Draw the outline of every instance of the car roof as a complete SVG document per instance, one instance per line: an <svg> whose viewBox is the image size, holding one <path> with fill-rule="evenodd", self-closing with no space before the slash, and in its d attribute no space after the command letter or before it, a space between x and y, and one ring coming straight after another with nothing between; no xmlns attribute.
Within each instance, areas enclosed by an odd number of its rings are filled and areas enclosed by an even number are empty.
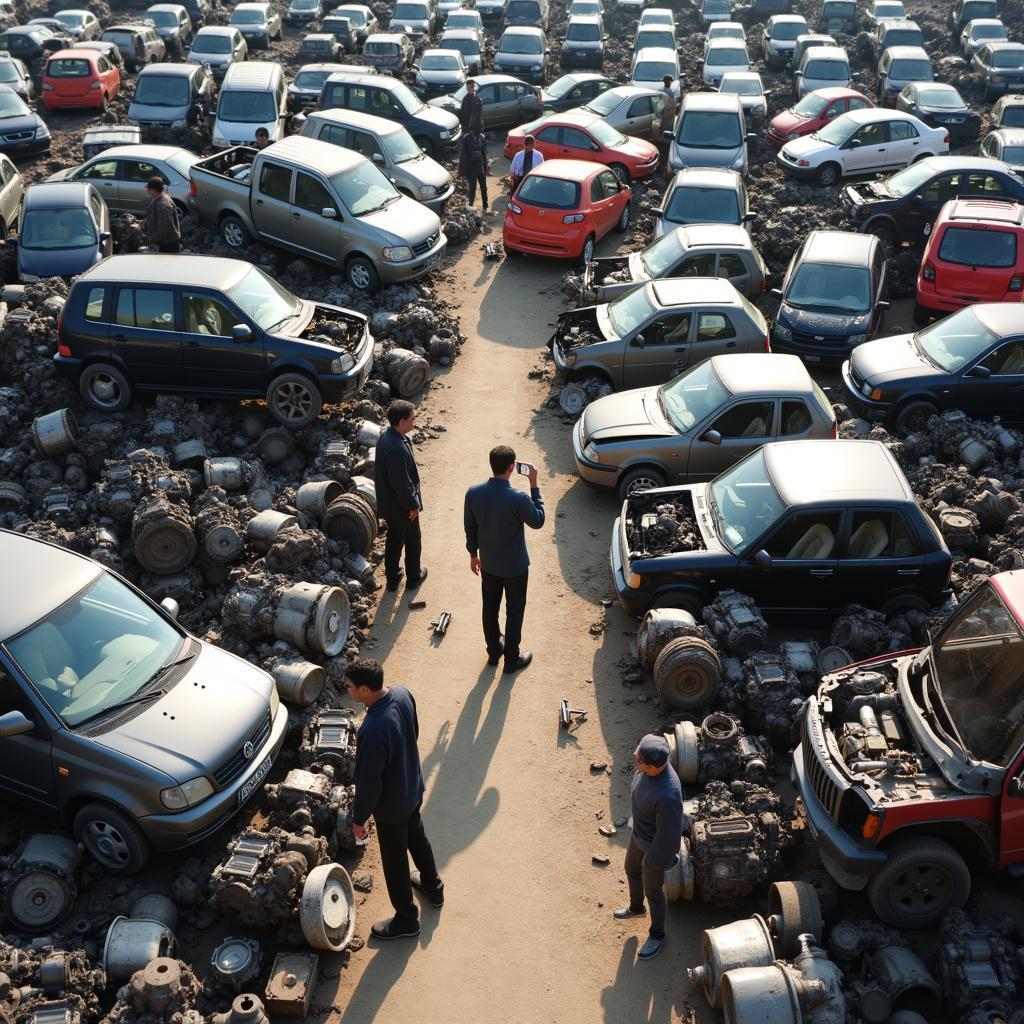
<svg viewBox="0 0 1024 1024"><path fill-rule="evenodd" d="M773 395L794 393L813 394L814 385L807 370L799 356L776 353L731 353L712 356L712 363L717 376L733 395L755 394Z"/></svg>
<svg viewBox="0 0 1024 1024"><path fill-rule="evenodd" d="M844 47L832 46L811 46L805 50L802 59L809 62L811 60L823 60L836 62L849 63L849 58L847 52Z"/></svg>
<svg viewBox="0 0 1024 1024"><path fill-rule="evenodd" d="M663 307L692 304L715 304L736 306L740 305L740 297L734 286L727 280L722 278L672 278L648 283L645 287L650 290L658 304Z"/></svg>
<svg viewBox="0 0 1024 1024"><path fill-rule="evenodd" d="M739 97L734 94L724 94L716 92L690 92L684 96L682 106L683 110L691 110L695 109L737 112L742 108Z"/></svg>
<svg viewBox="0 0 1024 1024"><path fill-rule="evenodd" d="M299 166L315 167L324 176L331 177L348 171L365 161L364 157L355 152L333 144L298 135L291 135L266 147L262 152L267 157L274 156L292 161Z"/></svg>
<svg viewBox="0 0 1024 1024"><path fill-rule="evenodd" d="M509 36L525 36L538 37L544 34L541 28L533 26L509 26L502 32L502 37Z"/></svg>
<svg viewBox="0 0 1024 1024"><path fill-rule="evenodd" d="M1007 172L1009 167L1002 161L987 157L946 155L932 156L918 162L918 165L925 164L936 174L956 169L963 171L985 170Z"/></svg>
<svg viewBox="0 0 1024 1024"><path fill-rule="evenodd" d="M741 49L746 50L746 46L745 39L738 39L734 37L724 37L720 38L713 38L708 41L708 49L726 49L730 50Z"/></svg>
<svg viewBox="0 0 1024 1024"><path fill-rule="evenodd" d="M739 172L725 168L688 167L677 171L669 183L669 189L684 185L688 187L717 188L735 190L740 187L742 180Z"/></svg>
<svg viewBox="0 0 1024 1024"><path fill-rule="evenodd" d="M321 122L327 122L340 125L351 125L371 131L383 136L387 136L405 130L401 124L392 120L363 112L339 108L319 110L310 113L309 118Z"/></svg>
<svg viewBox="0 0 1024 1024"><path fill-rule="evenodd" d="M154 4L147 8L147 11L154 11L176 13L185 9L182 5L170 3L160 3L158 4Z"/></svg>
<svg viewBox="0 0 1024 1024"><path fill-rule="evenodd" d="M593 174L609 170L607 165L585 160L566 160L556 159L546 160L531 171L531 176L541 176L581 182L588 180Z"/></svg>
<svg viewBox="0 0 1024 1024"><path fill-rule="evenodd" d="M405 33L391 32L377 32L372 34L368 37L367 42L399 42L407 37Z"/></svg>
<svg viewBox="0 0 1024 1024"><path fill-rule="evenodd" d="M107 27L105 31L111 32L114 31L123 31L138 32L154 26L141 24L137 22L121 22Z"/></svg>
<svg viewBox="0 0 1024 1024"><path fill-rule="evenodd" d="M881 32L884 33L894 29L915 29L920 31L920 26L914 19L905 18L903 19L887 19L882 22L879 27Z"/></svg>
<svg viewBox="0 0 1024 1024"><path fill-rule="evenodd" d="M676 50L666 47L644 47L638 51L634 58L634 62L645 61L678 61Z"/></svg>
<svg viewBox="0 0 1024 1024"><path fill-rule="evenodd" d="M845 97L855 96L866 99L866 96L850 86L843 86L841 87L826 87L814 90L814 94L826 99L847 98Z"/></svg>
<svg viewBox="0 0 1024 1024"><path fill-rule="evenodd" d="M4 598L0 599L0 640L6 641L28 628L71 598L99 576L101 568L98 564L65 548L0 528L0 562L4 565L5 577L10 581L19 581L19 585L3 587Z"/></svg>
<svg viewBox="0 0 1024 1024"><path fill-rule="evenodd" d="M700 248L753 250L753 242L749 234L743 226L723 224L690 224L675 228L672 233L676 234L681 245L688 250Z"/></svg>
<svg viewBox="0 0 1024 1024"><path fill-rule="evenodd" d="M1015 51L1024 50L1024 43L1005 41L996 41L986 44L991 51L996 52Z"/></svg>
<svg viewBox="0 0 1024 1024"><path fill-rule="evenodd" d="M853 122L862 124L872 122L899 119L903 120L913 116L891 108L864 108L847 112L840 116Z"/></svg>
<svg viewBox="0 0 1024 1024"><path fill-rule="evenodd" d="M251 263L231 258L196 254L135 254L114 255L107 257L79 276L75 282L106 283L159 281L164 284L182 286L196 286L202 284L212 287L225 289L233 286L253 268Z"/></svg>
<svg viewBox="0 0 1024 1024"><path fill-rule="evenodd" d="M1024 128L1012 128L1003 127L992 130L989 134L998 136L1003 143L1008 146L1019 146L1024 145Z"/></svg>
<svg viewBox="0 0 1024 1024"><path fill-rule="evenodd" d="M885 53L889 55L891 59L925 59L930 61L930 58L926 50L922 46L898 45L887 49Z"/></svg>
<svg viewBox="0 0 1024 1024"><path fill-rule="evenodd" d="M279 63L267 61L246 61L230 65L221 87L222 93L225 88L244 89L249 87L259 90L265 89L276 73L284 74Z"/></svg>
<svg viewBox="0 0 1024 1024"><path fill-rule="evenodd" d="M43 181L27 186L23 201L26 208L36 205L49 208L78 207L86 205L87 197L92 185L87 182L53 182Z"/></svg>
<svg viewBox="0 0 1024 1024"><path fill-rule="evenodd" d="M387 88L394 80L390 76L373 74L361 71L341 70L333 70L327 81L334 83L344 82L357 85L375 85ZM348 69L359 66L356 65L347 65Z"/></svg>
<svg viewBox="0 0 1024 1024"><path fill-rule="evenodd" d="M196 33L196 37L201 35L210 36L232 36L238 31L236 26L225 26L213 25L215 26L205 25Z"/></svg>
<svg viewBox="0 0 1024 1024"><path fill-rule="evenodd" d="M454 28L450 29L445 29L440 37L442 42L446 39L471 39L479 41L480 37L478 30L468 28Z"/></svg>
<svg viewBox="0 0 1024 1024"><path fill-rule="evenodd" d="M547 124L574 125L585 128L602 119L598 114L580 109L574 109L550 115L546 120Z"/></svg>
<svg viewBox="0 0 1024 1024"><path fill-rule="evenodd" d="M577 23L580 24L594 24L603 25L603 18L599 15L595 15L585 14L583 15L574 15L569 20L569 24Z"/></svg>
<svg viewBox="0 0 1024 1024"><path fill-rule="evenodd" d="M1024 304L1011 302L1003 303L976 303L970 307L981 322L990 330L999 337L1024 333Z"/></svg>
<svg viewBox="0 0 1024 1024"><path fill-rule="evenodd" d="M773 25L782 24L791 24L800 23L807 24L806 18L801 15L788 13L772 15L769 19L769 24Z"/></svg>
<svg viewBox="0 0 1024 1024"><path fill-rule="evenodd" d="M602 96L611 94L619 98L623 101L645 95L657 95L659 91L647 87L628 85L620 85L607 89L601 94Z"/></svg>
<svg viewBox="0 0 1024 1024"><path fill-rule="evenodd" d="M202 70L202 66L196 64L174 63L159 63L147 65L140 71L140 77L143 75L152 76L159 75L182 76L189 76Z"/></svg>
<svg viewBox="0 0 1024 1024"><path fill-rule="evenodd" d="M780 494L789 506L794 506L822 502L843 502L852 499L883 501L914 501L913 493L888 448L881 441L844 439L840 440L805 440L767 443L762 449L769 474Z"/></svg>
<svg viewBox="0 0 1024 1024"><path fill-rule="evenodd" d="M459 50L455 49L437 47L424 50L421 55L421 59L429 55L435 55L450 56L456 58L461 58L462 54Z"/></svg>
<svg viewBox="0 0 1024 1024"><path fill-rule="evenodd" d="M803 258L822 264L849 265L853 263L864 264L869 262L872 250L878 243L876 238L869 234L836 230L813 230L807 238L803 252Z"/></svg>
<svg viewBox="0 0 1024 1024"><path fill-rule="evenodd" d="M978 198L963 198L949 201L940 212L940 218L949 221L961 221L966 220L994 222L1024 226L1024 207L1015 202Z"/></svg>
<svg viewBox="0 0 1024 1024"><path fill-rule="evenodd" d="M129 144L104 149L100 155L107 158L126 157L137 159L148 159L165 161L175 154L182 153L192 156L190 152L181 147L156 144Z"/></svg>
<svg viewBox="0 0 1024 1024"><path fill-rule="evenodd" d="M51 54L48 59L50 60L61 59L84 59L93 62L97 59L97 52L94 50L83 50L76 48L70 48L57 51Z"/></svg>
<svg viewBox="0 0 1024 1024"><path fill-rule="evenodd" d="M709 36L720 33L723 30L727 29L731 31L738 29L745 34L744 26L740 22L732 21L719 21L711 23L708 27L707 35Z"/></svg>
<svg viewBox="0 0 1024 1024"><path fill-rule="evenodd" d="M967 29L974 27L986 27L996 25L1005 28L1005 23L999 18L979 18L970 20L964 28Z"/></svg>
<svg viewBox="0 0 1024 1024"><path fill-rule="evenodd" d="M761 76L759 72L747 70L748 71L727 71L723 76L723 80L728 79L731 81L756 80L761 83Z"/></svg>
<svg viewBox="0 0 1024 1024"><path fill-rule="evenodd" d="M959 91L955 85L949 83L936 81L918 81L907 83L911 87L921 89L937 90L955 93L959 96Z"/></svg>

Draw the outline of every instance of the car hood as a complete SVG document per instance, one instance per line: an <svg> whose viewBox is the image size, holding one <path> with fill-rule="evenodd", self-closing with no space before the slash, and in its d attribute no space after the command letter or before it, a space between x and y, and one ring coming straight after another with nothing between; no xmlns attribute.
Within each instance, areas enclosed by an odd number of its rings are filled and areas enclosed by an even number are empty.
<svg viewBox="0 0 1024 1024"><path fill-rule="evenodd" d="M657 386L626 391L605 396L588 404L584 412L583 430L585 440L603 442L628 439L634 441L650 438L672 436L675 432L664 418L660 410L657 399Z"/></svg>
<svg viewBox="0 0 1024 1024"><path fill-rule="evenodd" d="M26 274L38 277L65 277L80 274L102 259L101 244L97 243L89 246L54 250L33 250L18 246L18 269L20 274Z"/></svg>
<svg viewBox="0 0 1024 1024"><path fill-rule="evenodd" d="M95 742L135 759L165 773L180 783L202 775L211 775L235 754L269 712L270 693L274 683L270 676L243 660L213 646L203 644L184 677L165 696L143 705L145 710L109 731L92 737Z"/></svg>
<svg viewBox="0 0 1024 1024"><path fill-rule="evenodd" d="M422 81L435 84L443 85L454 84L458 85L464 80L464 76L460 71L454 70L425 70L421 69L417 74Z"/></svg>
<svg viewBox="0 0 1024 1024"><path fill-rule="evenodd" d="M918 380L928 377L946 376L946 372L928 362L918 350L913 333L872 340L854 349L851 358L851 365L860 379L873 385L880 385L907 378Z"/></svg>
<svg viewBox="0 0 1024 1024"><path fill-rule="evenodd" d="M414 116L418 120L426 121L442 129L452 131L459 126L459 118L446 109L439 109L435 106L429 104L424 108L419 109Z"/></svg>
<svg viewBox="0 0 1024 1024"><path fill-rule="evenodd" d="M436 213L409 197L402 195L399 199L383 209L358 217L360 225L371 226L389 237L384 244L412 246L423 241L441 229L440 221Z"/></svg>
<svg viewBox="0 0 1024 1024"><path fill-rule="evenodd" d="M440 164L432 158L425 155L409 161L394 165L393 173L406 175L425 185L431 185L437 188L447 188L450 178L448 171Z"/></svg>
<svg viewBox="0 0 1024 1024"><path fill-rule="evenodd" d="M460 109L460 103L453 95L446 95L430 100L428 106L440 110L453 113L457 113ZM420 111L421 116L426 112Z"/></svg>
<svg viewBox="0 0 1024 1024"><path fill-rule="evenodd" d="M504 52L499 51L495 55L494 62L504 65L537 66L542 65L545 59L544 54L524 54Z"/></svg>
<svg viewBox="0 0 1024 1024"><path fill-rule="evenodd" d="M784 136L791 132L800 131L802 127L808 125L808 120L800 117L787 110L774 117L771 122L771 126L779 135Z"/></svg>
<svg viewBox="0 0 1024 1024"><path fill-rule="evenodd" d="M646 160L657 154L658 150L653 144L644 140L627 136L627 142L617 147L618 151L640 160Z"/></svg>
<svg viewBox="0 0 1024 1024"><path fill-rule="evenodd" d="M799 309L785 303L780 310L780 317L793 329L805 334L817 334L833 336L844 335L859 326L866 325L868 317L866 313L831 312L823 310Z"/></svg>
<svg viewBox="0 0 1024 1024"><path fill-rule="evenodd" d="M36 114L30 113L22 115L18 115L5 118L0 118L0 134L11 134L30 130L34 131L40 122L40 118Z"/></svg>
<svg viewBox="0 0 1024 1024"><path fill-rule="evenodd" d="M174 106L145 104L133 101L130 105L128 115L130 119L141 121L152 121L163 122L183 119L187 114L190 106L186 103Z"/></svg>
<svg viewBox="0 0 1024 1024"><path fill-rule="evenodd" d="M809 135L787 143L784 148L787 154L797 159L816 156L834 149L833 144L822 142Z"/></svg>

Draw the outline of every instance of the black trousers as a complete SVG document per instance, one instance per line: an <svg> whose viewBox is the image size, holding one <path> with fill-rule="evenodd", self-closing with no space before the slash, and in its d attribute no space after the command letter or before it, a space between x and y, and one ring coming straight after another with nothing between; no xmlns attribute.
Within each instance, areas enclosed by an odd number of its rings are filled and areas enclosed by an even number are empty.
<svg viewBox="0 0 1024 1024"><path fill-rule="evenodd" d="M486 176L482 169L478 169L469 173L466 177L468 188L468 202L471 207L475 201L477 186L479 184L484 211L488 206L488 197Z"/></svg>
<svg viewBox="0 0 1024 1024"><path fill-rule="evenodd" d="M528 570L519 576L503 577L481 571L482 601L482 620L488 655L494 658L500 650L501 636L498 617L503 594L505 599L506 615L504 635L504 657L506 665L514 664L519 657L522 628L527 596Z"/></svg>
<svg viewBox="0 0 1024 1024"><path fill-rule="evenodd" d="M636 844L631 835L625 858L624 869L627 876L631 908L638 910L644 906L645 896L649 908L651 921L649 932L653 938L664 938L667 909L667 900L664 892L665 870L647 865L644 861L645 852Z"/></svg>
<svg viewBox="0 0 1024 1024"><path fill-rule="evenodd" d="M405 568L407 580L416 580L421 574L421 535L419 519L409 519L407 512L404 518L385 520L387 527L384 556L385 574L387 582L396 582L399 577L399 564L404 549L405 555Z"/></svg>
<svg viewBox="0 0 1024 1024"><path fill-rule="evenodd" d="M434 855L422 823L419 804L407 818L397 823L376 823L382 866L389 898L395 910L396 916L401 922L414 923L418 922L418 908L413 900L409 864L409 854L419 872L425 889L431 890L439 881Z"/></svg>

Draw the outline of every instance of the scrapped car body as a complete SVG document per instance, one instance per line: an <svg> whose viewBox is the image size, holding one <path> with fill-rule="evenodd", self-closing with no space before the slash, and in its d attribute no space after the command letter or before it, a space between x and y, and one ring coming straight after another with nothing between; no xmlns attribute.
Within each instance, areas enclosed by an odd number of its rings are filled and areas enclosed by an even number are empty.
<svg viewBox="0 0 1024 1024"><path fill-rule="evenodd" d="M690 167L676 172L669 182L661 205L652 211L659 217L655 227L655 239L681 226L699 224L743 225L748 232L757 215L750 210L747 191L740 174L736 171L719 168L704 168Z"/></svg>
<svg viewBox="0 0 1024 1024"><path fill-rule="evenodd" d="M30 185L25 191L18 235L16 239L18 275L21 282L34 282L43 278L59 276L68 277L81 273L111 254L113 246L109 212L102 197L89 182L43 182ZM16 241L9 239L8 246Z"/></svg>

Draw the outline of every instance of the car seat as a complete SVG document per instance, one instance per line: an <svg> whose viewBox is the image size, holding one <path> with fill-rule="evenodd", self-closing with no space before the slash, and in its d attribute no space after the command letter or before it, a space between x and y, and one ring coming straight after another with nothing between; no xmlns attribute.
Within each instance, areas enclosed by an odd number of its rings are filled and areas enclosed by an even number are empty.
<svg viewBox="0 0 1024 1024"><path fill-rule="evenodd" d="M1024 373L1024 345L1018 344L1014 344L1003 360L1001 364L994 372L1000 374L1017 374Z"/></svg>
<svg viewBox="0 0 1024 1024"><path fill-rule="evenodd" d="M768 431L765 419L761 417L754 417L740 435L743 438L753 438L766 436Z"/></svg>
<svg viewBox="0 0 1024 1024"><path fill-rule="evenodd" d="M77 681L78 677L73 665L74 654L70 646L55 625L45 621L33 630L30 637L31 646L20 643L15 657L23 671L28 675L33 684L55 692L59 691ZM57 682L62 674L70 675L70 681Z"/></svg>
<svg viewBox="0 0 1024 1024"><path fill-rule="evenodd" d="M848 553L850 558L875 558L881 556L887 549L889 542L889 535L881 519L873 519L865 522L855 530L850 539Z"/></svg>
<svg viewBox="0 0 1024 1024"><path fill-rule="evenodd" d="M811 424L811 418L806 408L801 404L795 406L785 418L782 435L792 435L802 433L808 429Z"/></svg>
<svg viewBox="0 0 1024 1024"><path fill-rule="evenodd" d="M790 559L799 559L806 560L827 558L833 550L835 538L831 530L821 522L809 528L804 534L791 548L786 557Z"/></svg>

